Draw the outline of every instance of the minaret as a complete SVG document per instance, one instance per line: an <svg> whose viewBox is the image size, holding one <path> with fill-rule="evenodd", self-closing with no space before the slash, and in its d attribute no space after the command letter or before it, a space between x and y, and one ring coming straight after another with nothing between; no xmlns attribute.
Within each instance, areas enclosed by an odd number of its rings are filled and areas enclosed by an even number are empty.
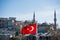
<svg viewBox="0 0 60 40"><path fill-rule="evenodd" d="M54 10L54 29L56 29L56 19L57 21L56 16L56 10Z"/></svg>
<svg viewBox="0 0 60 40"><path fill-rule="evenodd" d="M33 23L35 23L35 13L34 11L33 18Z"/></svg>

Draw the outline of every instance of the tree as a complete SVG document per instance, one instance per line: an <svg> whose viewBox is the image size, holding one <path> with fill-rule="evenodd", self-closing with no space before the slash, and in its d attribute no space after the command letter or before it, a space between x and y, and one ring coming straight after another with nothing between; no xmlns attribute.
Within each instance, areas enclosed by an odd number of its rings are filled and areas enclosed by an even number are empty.
<svg viewBox="0 0 60 40"><path fill-rule="evenodd" d="M17 37L13 37L11 38L9 39L11 40L21 40Z"/></svg>

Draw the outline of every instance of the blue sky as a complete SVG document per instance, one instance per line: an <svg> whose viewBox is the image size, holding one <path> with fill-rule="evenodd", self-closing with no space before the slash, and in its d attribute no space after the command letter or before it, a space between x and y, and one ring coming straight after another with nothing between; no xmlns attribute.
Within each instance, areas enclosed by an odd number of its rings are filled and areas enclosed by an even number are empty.
<svg viewBox="0 0 60 40"><path fill-rule="evenodd" d="M18 21L19 20L32 20L34 11L35 11L36 16L36 20L40 23L45 22L49 23L53 23L54 22L53 17L54 19L54 8L56 10L57 16L57 24L59 24L60 26L60 0L0 0L0 17L16 17Z"/></svg>

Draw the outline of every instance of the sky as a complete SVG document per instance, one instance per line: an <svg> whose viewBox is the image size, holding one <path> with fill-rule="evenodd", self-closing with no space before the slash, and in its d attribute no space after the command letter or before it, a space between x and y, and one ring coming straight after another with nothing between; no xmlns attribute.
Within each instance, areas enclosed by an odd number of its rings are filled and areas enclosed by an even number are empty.
<svg viewBox="0 0 60 40"><path fill-rule="evenodd" d="M33 18L33 14L35 11L35 16L37 17L35 17L37 22L41 23L45 22L49 23L53 23L54 21L54 10L56 10L57 18L57 24L60 25L60 0L0 0L0 17L8 17L6 18L11 17L16 17L17 20L24 20L22 21L27 20L32 20Z"/></svg>

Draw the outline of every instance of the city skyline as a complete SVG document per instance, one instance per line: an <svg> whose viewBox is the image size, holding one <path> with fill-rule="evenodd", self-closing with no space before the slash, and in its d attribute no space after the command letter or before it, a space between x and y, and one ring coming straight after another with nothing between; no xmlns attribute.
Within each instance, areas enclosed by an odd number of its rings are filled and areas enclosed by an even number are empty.
<svg viewBox="0 0 60 40"><path fill-rule="evenodd" d="M32 20L33 19L33 15L35 11L36 18L36 22L37 21L40 23L46 22L49 23L53 23L54 21L54 10L56 10L57 18L57 24L60 25L60 18L59 20L60 14L60 0L0 0L0 17L16 17L18 21L19 20L24 20L22 21L27 20Z"/></svg>

